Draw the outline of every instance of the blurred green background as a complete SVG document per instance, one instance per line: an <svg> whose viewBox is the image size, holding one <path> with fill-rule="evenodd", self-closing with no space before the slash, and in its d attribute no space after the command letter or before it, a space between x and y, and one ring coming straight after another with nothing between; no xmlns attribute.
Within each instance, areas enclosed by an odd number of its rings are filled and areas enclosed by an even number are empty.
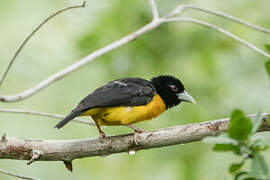
<svg viewBox="0 0 270 180"><path fill-rule="evenodd" d="M162 26L131 43L105 55L99 58L26 100L15 103L0 103L1 108L17 108L63 114L67 114L84 97L97 87L113 79L124 77L140 77L148 79L154 76L164 74L174 75L183 81L187 90L197 101L196 105L184 104L169 110L154 120L140 123L136 126L149 130L228 117L233 109L240 108L247 113L255 113L261 110L265 112L269 110L270 83L264 68L265 58L253 51L215 31L197 25L181 22L174 22ZM72 10L60 15L45 25L27 45L14 64L0 90L0 94L13 94L29 88L54 73L64 68L97 49L134 31L147 23L151 20L151 11L147 0L91 0L86 8ZM26 175L47 179L117 179L122 180L127 179L134 180L142 179L193 180L232 179L226 170L231 162L238 160L231 154L224 154L211 151L211 146L198 142L188 144L141 151L132 156L127 153L117 154L106 157L95 157L75 160L73 164L74 172L67 171L62 162L36 162L30 166L26 166L26 161L0 160L0 168ZM74 0L22 1L18 0L0 1L0 69L1 75L12 56L24 39L43 19L58 9L79 2ZM6 132L8 136L24 138L53 139L72 139L94 137L98 136L96 128L76 123L71 123L60 131L52 128L58 120L50 118L0 113L0 134ZM166 1L158 0L158 6L161 14L164 14L179 4L190 3L200 6L226 12L259 25L270 28L269 13L270 0L221 1L211 0L170 0ZM181 16L199 18L223 27L239 36L252 42L263 49L263 43L270 43L269 35L257 32L224 19L194 11L189 9ZM121 134L132 132L126 127L104 127L105 132L109 135ZM16 179L5 175L0 174L0 179ZM268 162L270 162L270 150L265 153Z"/></svg>

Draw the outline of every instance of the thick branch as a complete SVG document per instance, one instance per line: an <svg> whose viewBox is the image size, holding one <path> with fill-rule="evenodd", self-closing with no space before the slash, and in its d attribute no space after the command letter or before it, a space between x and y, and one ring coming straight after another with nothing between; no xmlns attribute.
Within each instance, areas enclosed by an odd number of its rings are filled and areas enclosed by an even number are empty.
<svg viewBox="0 0 270 180"><path fill-rule="evenodd" d="M207 136L214 136L220 133L228 130L229 122L229 118L223 119L200 123L177 126L161 129L155 131L145 132L138 135L136 141L138 144L135 143L133 134L106 137L103 142L97 138L70 140L44 140L22 139L7 137L7 141L3 142L0 142L0 159L11 159L28 160L33 159L33 155L38 151L38 158L34 159L37 161L41 160L44 161L63 161L70 162L75 159L96 156L104 156L116 153L127 152L132 152L145 149L148 149L161 147L198 141ZM262 125L259 131L270 131L270 127L265 120L270 115L266 112L263 116L264 120ZM256 115L247 115L254 118Z"/></svg>

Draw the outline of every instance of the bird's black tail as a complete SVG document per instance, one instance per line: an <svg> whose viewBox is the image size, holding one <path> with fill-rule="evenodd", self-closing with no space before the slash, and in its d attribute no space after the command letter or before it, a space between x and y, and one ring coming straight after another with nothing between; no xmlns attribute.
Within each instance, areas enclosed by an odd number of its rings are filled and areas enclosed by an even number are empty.
<svg viewBox="0 0 270 180"><path fill-rule="evenodd" d="M58 128L59 129L66 125L66 124L77 116L78 116L83 112L73 111L68 115L56 125L55 124L55 128Z"/></svg>

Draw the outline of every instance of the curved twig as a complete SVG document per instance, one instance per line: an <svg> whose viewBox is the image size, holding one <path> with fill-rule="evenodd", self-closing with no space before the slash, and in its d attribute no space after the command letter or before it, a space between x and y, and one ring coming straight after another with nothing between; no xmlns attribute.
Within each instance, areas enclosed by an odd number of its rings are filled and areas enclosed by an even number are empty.
<svg viewBox="0 0 270 180"><path fill-rule="evenodd" d="M233 21L239 24L241 24L249 28L251 28L258 31L265 33L270 34L270 30L259 26L246 21L231 15L226 13L213 10L205 8L202 8L194 5L188 4L184 5L180 5L176 7L173 11L166 16L164 17L169 18L175 16L182 12L183 10L188 9L192 9L200 11L205 13L214 15L219 16L226 19Z"/></svg>
<svg viewBox="0 0 270 180"><path fill-rule="evenodd" d="M51 19L61 13L68 10L76 8L81 8L86 6L86 1L83 1L83 3L79 5L70 6L59 10L54 13L47 18L32 31L26 38L20 46L12 58L5 71L0 81L0 88L6 76L9 71L9 70L17 57L23 48L32 36L46 23Z"/></svg>
<svg viewBox="0 0 270 180"><path fill-rule="evenodd" d="M263 50L257 47L251 43L246 41L235 35L227 31L222 28L216 26L207 22L201 20L190 18L184 18L186 17L180 18L176 17L174 18L168 18L164 20L164 22L181 21L187 22L191 22L197 24L213 29L239 42L249 48L266 57L270 58L270 54L269 54Z"/></svg>
<svg viewBox="0 0 270 180"><path fill-rule="evenodd" d="M84 66L84 65L101 56L102 55L107 53L128 43L136 39L146 33L154 29L159 26L163 22L160 20L156 20L158 21L153 21L140 29L134 32L129 35L106 46L93 52L89 55L81 59L75 63L56 73L44 80L39 83L33 87L14 95L0 95L0 101L7 102L14 102L22 100L27 98L47 87L54 82L61 79L72 72L73 72Z"/></svg>

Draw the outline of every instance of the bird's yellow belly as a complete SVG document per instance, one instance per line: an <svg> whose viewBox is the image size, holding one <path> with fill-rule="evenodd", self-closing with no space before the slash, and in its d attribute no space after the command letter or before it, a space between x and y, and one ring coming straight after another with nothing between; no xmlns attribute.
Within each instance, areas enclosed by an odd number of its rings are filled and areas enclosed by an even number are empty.
<svg viewBox="0 0 270 180"><path fill-rule="evenodd" d="M166 107L165 103L164 102L158 94L157 94L153 97L152 101L145 105L130 107L121 107L99 108L94 108L87 111L80 116L90 116L101 125L107 125L105 126L116 125L131 124L146 120L149 120L161 114L161 113L165 111Z"/></svg>

